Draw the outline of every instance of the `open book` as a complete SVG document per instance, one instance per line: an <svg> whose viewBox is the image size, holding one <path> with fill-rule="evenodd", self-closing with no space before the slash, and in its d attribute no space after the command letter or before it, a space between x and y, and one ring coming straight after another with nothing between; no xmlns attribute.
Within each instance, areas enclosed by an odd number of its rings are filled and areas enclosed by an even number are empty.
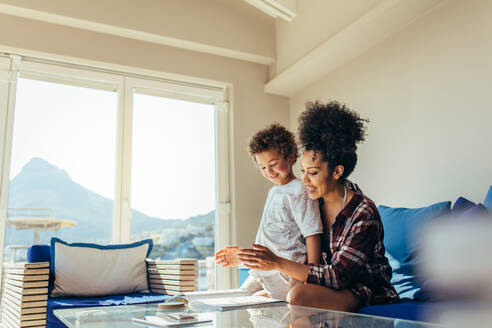
<svg viewBox="0 0 492 328"><path fill-rule="evenodd" d="M229 289L227 290L202 291L182 293L174 296L166 301L163 305L173 302L182 301L187 302L190 309L197 310L223 311L246 307L253 307L276 304L284 304L286 301L260 296L254 296L249 293L247 289Z"/></svg>

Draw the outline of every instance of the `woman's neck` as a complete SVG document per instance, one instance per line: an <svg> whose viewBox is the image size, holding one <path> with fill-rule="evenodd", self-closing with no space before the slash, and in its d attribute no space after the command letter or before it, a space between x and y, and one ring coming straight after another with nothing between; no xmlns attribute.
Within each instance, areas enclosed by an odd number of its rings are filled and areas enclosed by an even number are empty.
<svg viewBox="0 0 492 328"><path fill-rule="evenodd" d="M332 190L323 196L323 204L322 209L324 218L328 227L330 227L335 221L338 214L342 210L346 203L346 199L347 191L345 186L341 183L337 183Z"/></svg>
<svg viewBox="0 0 492 328"><path fill-rule="evenodd" d="M339 206L341 201L343 201L344 196L346 192L345 189L345 185L341 183L337 183L332 189L323 196L323 202L328 206Z"/></svg>

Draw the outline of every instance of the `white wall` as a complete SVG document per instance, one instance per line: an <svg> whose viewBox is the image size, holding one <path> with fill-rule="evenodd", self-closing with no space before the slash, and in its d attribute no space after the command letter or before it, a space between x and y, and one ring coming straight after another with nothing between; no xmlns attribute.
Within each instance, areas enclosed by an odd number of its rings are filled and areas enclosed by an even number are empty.
<svg viewBox="0 0 492 328"><path fill-rule="evenodd" d="M305 100L325 100L334 99L344 102L370 120L367 141L359 147L359 161L352 178L371 197L379 204L394 206L421 207L434 202L448 200L455 201L457 197L462 195L474 201L483 201L487 190L492 183L492 72L492 0L452 0L350 63L342 67L300 92L290 100L291 126L296 129L297 114L303 109Z"/></svg>
<svg viewBox="0 0 492 328"><path fill-rule="evenodd" d="M287 98L263 94L263 87L268 75L268 67L242 61L184 50L92 32L5 15L0 15L0 50L6 46L96 61L173 73L225 82L233 85L233 139L234 154L232 166L235 179L231 180L234 199L233 214L234 219L232 236L237 238L237 243L246 247L254 239L269 185L253 165L246 150L248 138L258 129L274 121L288 125L289 114Z"/></svg>
<svg viewBox="0 0 492 328"><path fill-rule="evenodd" d="M277 19L275 24L276 30L276 55L277 55L274 72L279 73L287 68L329 39L334 35L357 19L366 12L378 4L383 0L344 0L342 5L339 0L297 0L297 15L293 21L289 22L281 19Z"/></svg>

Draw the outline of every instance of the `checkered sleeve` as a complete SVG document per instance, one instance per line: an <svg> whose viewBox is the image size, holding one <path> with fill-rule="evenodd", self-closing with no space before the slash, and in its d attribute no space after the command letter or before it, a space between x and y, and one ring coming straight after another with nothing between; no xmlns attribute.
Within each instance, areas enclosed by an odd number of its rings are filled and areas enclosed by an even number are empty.
<svg viewBox="0 0 492 328"><path fill-rule="evenodd" d="M333 253L331 258L331 262L325 265L321 264L309 264L309 273L307 282L321 285L338 290L346 288L351 282L353 277L357 275L364 267L368 260L378 240L379 222L374 220L366 218L359 218L341 237L343 241L339 247L332 249Z"/></svg>

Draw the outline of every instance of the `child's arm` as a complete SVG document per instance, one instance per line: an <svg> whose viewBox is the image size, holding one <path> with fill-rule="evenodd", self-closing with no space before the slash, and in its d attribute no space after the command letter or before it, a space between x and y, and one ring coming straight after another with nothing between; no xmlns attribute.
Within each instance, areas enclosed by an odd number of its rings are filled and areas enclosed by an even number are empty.
<svg viewBox="0 0 492 328"><path fill-rule="evenodd" d="M320 263L321 249L321 235L319 234L315 234L317 235L313 235L306 237L307 259L307 263L311 263L316 264Z"/></svg>

